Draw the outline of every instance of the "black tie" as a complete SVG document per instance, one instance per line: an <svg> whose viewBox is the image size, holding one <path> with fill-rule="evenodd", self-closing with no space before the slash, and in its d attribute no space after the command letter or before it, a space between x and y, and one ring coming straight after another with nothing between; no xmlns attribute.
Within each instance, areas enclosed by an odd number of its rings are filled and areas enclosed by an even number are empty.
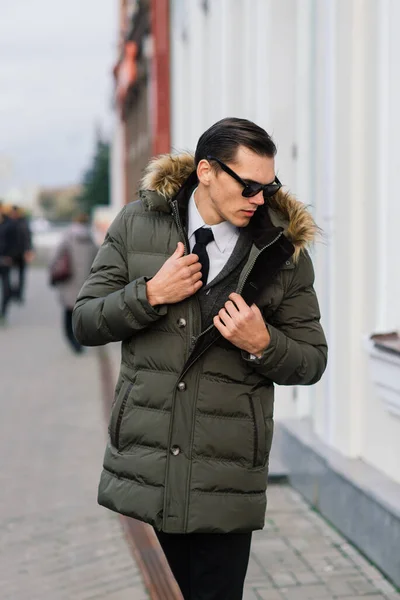
<svg viewBox="0 0 400 600"><path fill-rule="evenodd" d="M206 285L209 272L209 259L208 254L206 248L207 244L213 241L214 237L213 233L211 229L202 227L195 231L195 235L196 243L192 251L195 254L199 255L199 260L202 266L202 279L203 285Z"/></svg>

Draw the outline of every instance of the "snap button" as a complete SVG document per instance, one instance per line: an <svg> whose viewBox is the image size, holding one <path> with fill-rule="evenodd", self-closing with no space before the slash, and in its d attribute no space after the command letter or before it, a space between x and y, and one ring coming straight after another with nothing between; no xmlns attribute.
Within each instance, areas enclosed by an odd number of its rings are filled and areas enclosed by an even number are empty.
<svg viewBox="0 0 400 600"><path fill-rule="evenodd" d="M181 450L180 449L178 446L173 446L172 445L171 450L172 455L177 456L179 455Z"/></svg>
<svg viewBox="0 0 400 600"><path fill-rule="evenodd" d="M180 382L178 385L178 390L181 391L185 391L186 389L186 384L184 382Z"/></svg>
<svg viewBox="0 0 400 600"><path fill-rule="evenodd" d="M178 326L179 328L183 328L186 327L187 322L186 321L184 318L179 318L178 321Z"/></svg>
<svg viewBox="0 0 400 600"><path fill-rule="evenodd" d="M287 260L285 264L288 266L291 264L289 260Z"/></svg>

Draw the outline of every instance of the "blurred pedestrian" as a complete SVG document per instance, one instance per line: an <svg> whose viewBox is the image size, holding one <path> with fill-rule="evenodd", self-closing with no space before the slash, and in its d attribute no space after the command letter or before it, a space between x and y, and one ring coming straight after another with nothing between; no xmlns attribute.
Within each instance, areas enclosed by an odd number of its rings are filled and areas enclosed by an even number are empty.
<svg viewBox="0 0 400 600"><path fill-rule="evenodd" d="M122 340L122 362L109 428L109 437L99 489L99 503L115 511L152 524L185 599L208 600L241 600L250 551L251 531L264 527L269 452L272 443L274 383L285 385L313 384L321 378L327 362L327 348L314 287L314 271L306 246L313 240L317 227L306 207L283 190L275 172L275 144L265 130L243 119L223 119L200 136L195 155L165 155L150 162L138 201L125 206L110 228L74 309L74 331L80 343L94 346Z"/></svg>
<svg viewBox="0 0 400 600"><path fill-rule="evenodd" d="M18 206L13 206L9 214L12 224L12 235L13 239L11 252L12 262L10 277L11 283L11 290L12 298L21 303L24 303L24 298L26 271L26 265L31 262L33 258L33 254L31 233L28 221L22 210ZM16 272L16 285L14 282L13 272L15 268Z"/></svg>
<svg viewBox="0 0 400 600"><path fill-rule="evenodd" d="M69 344L76 353L81 353L83 349L81 344L75 338L72 327L72 312L78 294L84 282L88 275L97 250L90 231L88 215L84 213L80 213L75 216L73 223L66 230L60 243L55 252L55 257L50 270L53 284L57 286L59 297L63 310L63 331ZM64 273L58 280L55 271L58 267L62 260Z"/></svg>
<svg viewBox="0 0 400 600"><path fill-rule="evenodd" d="M4 209L3 204L0 202L0 286L1 297L0 312L0 325L4 325L6 321L7 312L11 297L10 274L10 270L12 262L12 257L11 259L13 236L12 224Z"/></svg>

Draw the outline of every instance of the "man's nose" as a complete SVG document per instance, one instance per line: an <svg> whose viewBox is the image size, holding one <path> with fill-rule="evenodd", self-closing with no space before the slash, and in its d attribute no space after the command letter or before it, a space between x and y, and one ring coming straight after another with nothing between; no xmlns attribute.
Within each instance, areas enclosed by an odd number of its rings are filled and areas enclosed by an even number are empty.
<svg viewBox="0 0 400 600"><path fill-rule="evenodd" d="M263 205L265 201L263 194L263 191L260 191L259 193L254 196L250 198L251 202L259 206Z"/></svg>

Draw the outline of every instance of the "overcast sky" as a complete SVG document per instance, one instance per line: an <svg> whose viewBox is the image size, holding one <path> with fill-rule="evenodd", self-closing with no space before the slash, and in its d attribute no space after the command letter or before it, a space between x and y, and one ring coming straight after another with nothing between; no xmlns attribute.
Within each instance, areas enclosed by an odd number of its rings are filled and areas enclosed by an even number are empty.
<svg viewBox="0 0 400 600"><path fill-rule="evenodd" d="M55 185L78 182L93 152L95 124L100 122L108 132L111 124L112 78L112 67L116 57L117 21L118 0L0 0L0 194L11 186L32 184ZM11 161L11 171L7 166Z"/></svg>

